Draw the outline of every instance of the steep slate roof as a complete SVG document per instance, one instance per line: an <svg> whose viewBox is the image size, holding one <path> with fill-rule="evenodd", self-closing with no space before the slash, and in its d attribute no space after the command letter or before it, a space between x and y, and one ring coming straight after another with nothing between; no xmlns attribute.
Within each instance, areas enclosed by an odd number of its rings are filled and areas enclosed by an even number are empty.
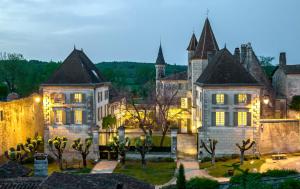
<svg viewBox="0 0 300 189"><path fill-rule="evenodd" d="M188 51L192 51L196 50L197 45L198 43L197 39L194 33L193 32L191 39L187 48Z"/></svg>
<svg viewBox="0 0 300 189"><path fill-rule="evenodd" d="M23 177L28 176L31 172L32 170L16 162L12 161L8 161L7 163L1 165L0 168L0 178L10 178Z"/></svg>
<svg viewBox="0 0 300 189"><path fill-rule="evenodd" d="M207 59L207 53L210 52L214 53L220 50L219 49L219 48L215 37L213 32L209 21L208 18L205 21L205 23L199 40L197 45L195 53L193 59Z"/></svg>
<svg viewBox="0 0 300 189"><path fill-rule="evenodd" d="M184 72L174 73L163 78L160 80L187 80L188 76L187 75L187 71L182 71Z"/></svg>
<svg viewBox="0 0 300 189"><path fill-rule="evenodd" d="M258 86L260 85L253 77L243 66L240 62L238 62L234 56L225 48L217 52L217 53L212 60L208 65L196 82L198 84L204 86Z"/></svg>
<svg viewBox="0 0 300 189"><path fill-rule="evenodd" d="M41 183L40 187L44 189L56 189L58 185L60 188L69 189L77 188L78 189L83 189L87 188L92 189L117 189L117 185L123 185L122 189L154 189L154 186L125 175L112 173L113 174L88 174L76 175L72 174L60 173L55 172L44 181Z"/></svg>
<svg viewBox="0 0 300 189"><path fill-rule="evenodd" d="M164 58L161 45L160 43L157 59L156 60L156 64L159 65L165 65L166 64Z"/></svg>
<svg viewBox="0 0 300 189"><path fill-rule="evenodd" d="M48 85L55 84L59 85L72 84L93 84L105 82L105 80L96 67L92 62L86 55L82 50L78 50L74 48L70 55L66 58L62 64L54 73L44 84Z"/></svg>

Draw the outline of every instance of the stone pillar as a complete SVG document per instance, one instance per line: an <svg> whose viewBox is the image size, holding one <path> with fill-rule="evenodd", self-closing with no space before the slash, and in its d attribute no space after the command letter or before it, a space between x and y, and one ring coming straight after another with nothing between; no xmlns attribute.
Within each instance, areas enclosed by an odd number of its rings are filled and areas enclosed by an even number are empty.
<svg viewBox="0 0 300 189"><path fill-rule="evenodd" d="M34 156L34 176L40 177L44 177L48 176L48 161L47 156L49 155L42 153L36 153Z"/></svg>
<svg viewBox="0 0 300 189"><path fill-rule="evenodd" d="M99 159L100 154L99 149L99 133L98 129L93 129L92 133L93 143L93 153L92 158L96 159L94 160L99 160L100 158Z"/></svg>
<svg viewBox="0 0 300 189"><path fill-rule="evenodd" d="M119 139L120 141L124 141L125 139L125 128L123 125L118 128L118 133Z"/></svg>
<svg viewBox="0 0 300 189"><path fill-rule="evenodd" d="M177 160L177 139L178 129L176 128L172 129L171 130L171 157L175 160Z"/></svg>
<svg viewBox="0 0 300 189"><path fill-rule="evenodd" d="M198 130L198 160L201 160L206 154L205 155L206 151L202 148L201 147L201 140L206 141L207 139L206 135L205 137L204 129L203 127L199 127Z"/></svg>

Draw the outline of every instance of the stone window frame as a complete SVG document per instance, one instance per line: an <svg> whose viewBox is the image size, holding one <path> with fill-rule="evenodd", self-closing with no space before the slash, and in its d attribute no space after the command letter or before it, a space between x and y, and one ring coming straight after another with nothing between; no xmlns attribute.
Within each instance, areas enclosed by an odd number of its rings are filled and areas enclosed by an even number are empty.
<svg viewBox="0 0 300 189"><path fill-rule="evenodd" d="M215 100L217 105L224 105L225 103L225 94L223 93L219 93L215 95L216 100L215 98Z"/></svg>

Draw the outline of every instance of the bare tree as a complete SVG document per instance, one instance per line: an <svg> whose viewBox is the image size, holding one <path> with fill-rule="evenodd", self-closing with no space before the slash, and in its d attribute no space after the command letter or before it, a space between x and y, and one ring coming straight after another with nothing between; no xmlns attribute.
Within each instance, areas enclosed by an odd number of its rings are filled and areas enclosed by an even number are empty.
<svg viewBox="0 0 300 189"><path fill-rule="evenodd" d="M211 156L211 162L214 166L215 162L215 155L216 145L218 142L219 141L212 139L214 140L210 139L209 140L209 146L205 145L207 144L202 141L204 140L201 140L201 147L203 147Z"/></svg>
<svg viewBox="0 0 300 189"><path fill-rule="evenodd" d="M153 95L153 91L149 90L150 88L151 87L143 86L145 87L141 92L140 94L135 94L132 92L126 92L126 110L130 115L133 120L137 122L138 126L143 132L145 135L149 135L152 136L152 132L153 126L155 122L155 96ZM143 91L145 90L149 91L147 92Z"/></svg>
<svg viewBox="0 0 300 189"><path fill-rule="evenodd" d="M252 141L250 144L250 139L246 140L247 141L243 140L242 142L242 145L240 146L237 142L236 145L239 149L241 154L240 159L240 164L242 165L244 161L244 155L245 151L249 150L255 143L255 141Z"/></svg>
<svg viewBox="0 0 300 189"><path fill-rule="evenodd" d="M179 112L173 115L170 114L170 110L172 106L176 105L176 104L178 100L177 96L178 92L178 84L174 84L176 85L170 85L159 87L156 92L156 105L158 110L157 119L156 118L157 124L161 126L162 136L160 143L160 146L162 146L166 135L170 127L170 120L172 120L177 114L181 114Z"/></svg>

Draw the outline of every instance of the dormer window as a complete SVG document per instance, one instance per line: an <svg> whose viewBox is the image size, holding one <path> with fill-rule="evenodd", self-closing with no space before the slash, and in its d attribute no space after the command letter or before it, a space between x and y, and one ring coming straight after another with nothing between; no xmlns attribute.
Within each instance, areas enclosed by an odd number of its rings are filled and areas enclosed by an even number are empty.
<svg viewBox="0 0 300 189"><path fill-rule="evenodd" d="M60 93L59 94L55 94L54 97L54 103L64 103L65 99L64 94Z"/></svg>

